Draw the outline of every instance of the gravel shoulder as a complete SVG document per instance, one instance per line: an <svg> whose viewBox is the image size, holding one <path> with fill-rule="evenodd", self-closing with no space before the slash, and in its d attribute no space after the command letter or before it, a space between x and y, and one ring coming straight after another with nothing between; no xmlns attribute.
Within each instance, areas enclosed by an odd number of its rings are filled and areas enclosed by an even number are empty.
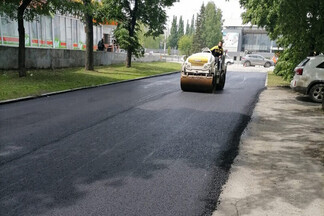
<svg viewBox="0 0 324 216"><path fill-rule="evenodd" d="M232 166L228 182L224 185L217 210L214 211L213 216L250 215L301 215L318 216L323 215L324 203L324 113L320 110L321 106L311 102L306 98L297 94L288 88L269 88L262 92L253 114L252 119L241 139L239 154Z"/></svg>

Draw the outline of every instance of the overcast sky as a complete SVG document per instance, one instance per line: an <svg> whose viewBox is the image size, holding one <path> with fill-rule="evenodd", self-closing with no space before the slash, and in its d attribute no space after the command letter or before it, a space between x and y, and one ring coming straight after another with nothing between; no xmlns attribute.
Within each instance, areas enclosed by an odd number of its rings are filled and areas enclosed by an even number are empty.
<svg viewBox="0 0 324 216"><path fill-rule="evenodd" d="M223 18L224 22L223 26L231 26L242 25L242 21L240 15L243 11L244 10L240 8L239 0L231 0L227 1L223 0L180 0L180 2L174 3L174 6L167 9L168 21L167 26L171 26L172 19L173 15L178 16L178 21L181 14L182 16L184 21L185 27L188 18L190 24L192 16L194 13L196 19L196 15L200 10L203 1L205 3L205 7L209 1L213 1L215 3L216 7L221 9L222 11Z"/></svg>

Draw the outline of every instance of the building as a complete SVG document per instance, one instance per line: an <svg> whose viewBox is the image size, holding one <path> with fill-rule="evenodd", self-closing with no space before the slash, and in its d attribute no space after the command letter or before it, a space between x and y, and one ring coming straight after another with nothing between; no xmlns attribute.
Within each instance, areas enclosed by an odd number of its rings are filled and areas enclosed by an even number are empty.
<svg viewBox="0 0 324 216"><path fill-rule="evenodd" d="M53 17L49 16L39 16L35 21L29 22L25 21L25 39L26 47L54 48L57 49L69 49L84 50L86 41L85 26L80 19L71 16L55 14ZM18 23L4 16L0 17L0 45L7 45L18 46L19 42L18 31ZM96 51L98 41L102 38L104 38L107 49L110 46L113 51L113 32L117 25L117 22L108 22L103 25L94 25L94 48Z"/></svg>
<svg viewBox="0 0 324 216"><path fill-rule="evenodd" d="M229 55L233 56L235 60L240 60L245 53L250 52L255 53L259 53L266 57L271 57L278 49L276 42L270 39L267 33L264 29L253 26L225 26L223 30L224 49L228 51Z"/></svg>

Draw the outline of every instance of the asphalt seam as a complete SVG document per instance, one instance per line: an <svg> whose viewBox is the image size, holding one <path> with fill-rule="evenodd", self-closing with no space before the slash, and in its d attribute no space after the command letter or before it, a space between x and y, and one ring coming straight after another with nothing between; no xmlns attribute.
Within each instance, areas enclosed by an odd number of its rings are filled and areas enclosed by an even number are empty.
<svg viewBox="0 0 324 216"><path fill-rule="evenodd" d="M112 85L123 83L131 82L140 80L152 78L156 77L165 76L173 74L180 73L180 71L175 71L173 72L172 72L160 74L144 77L142 77L134 79L119 81L117 82L107 83L91 86L82 87L64 90L46 93L39 95L29 96L18 98L0 101L0 105L5 104L13 103L17 102L30 100L39 98L52 96L55 95L67 93L76 91L90 89L95 88Z"/></svg>

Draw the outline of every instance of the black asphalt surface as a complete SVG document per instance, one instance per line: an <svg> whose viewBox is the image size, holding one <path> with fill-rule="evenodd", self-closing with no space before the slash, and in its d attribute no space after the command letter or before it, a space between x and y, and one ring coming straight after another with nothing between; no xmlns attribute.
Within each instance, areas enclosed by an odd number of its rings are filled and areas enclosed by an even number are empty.
<svg viewBox="0 0 324 216"><path fill-rule="evenodd" d="M215 207L222 186L227 179L230 166L237 153L240 136L248 122L259 94L264 88L266 73L249 73L228 71L226 84L224 90L213 94L209 93L182 92L179 85L180 75L176 74L84 90L9 104L0 105L0 208L0 215L66 215L70 216L111 215L167 216L182 215L188 216L210 215Z"/></svg>

